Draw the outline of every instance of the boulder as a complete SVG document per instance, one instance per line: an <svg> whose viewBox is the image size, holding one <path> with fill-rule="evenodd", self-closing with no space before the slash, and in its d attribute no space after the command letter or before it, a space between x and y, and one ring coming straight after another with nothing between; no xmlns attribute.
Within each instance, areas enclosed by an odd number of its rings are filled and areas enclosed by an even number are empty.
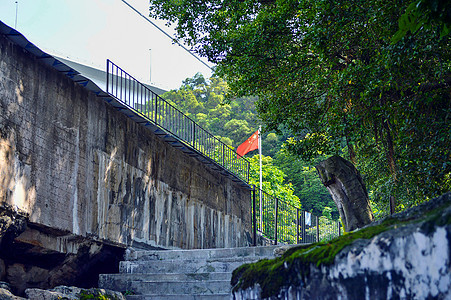
<svg viewBox="0 0 451 300"><path fill-rule="evenodd" d="M16 296L11 293L11 289L9 284L5 282L1 282L0 280L0 300L20 300L25 299L17 296Z"/></svg>
<svg viewBox="0 0 451 300"><path fill-rule="evenodd" d="M69 300L88 299L96 299L102 297L109 299L120 300L125 300L125 296L124 296L119 292L104 289L100 289L96 288L86 289L75 287L62 286L58 286L53 289L49 290L33 289L29 289L25 290L25 294L27 295L28 299L41 300L58 300L65 299Z"/></svg>
<svg viewBox="0 0 451 300"><path fill-rule="evenodd" d="M11 240L15 238L25 230L27 226L28 215L24 212L18 210L14 208L6 203L1 203L0 208L0 245L4 239Z"/></svg>
<svg viewBox="0 0 451 300"><path fill-rule="evenodd" d="M421 205L375 223L330 241L300 246L286 250L282 257L242 266L234 271L232 281L234 299L295 299L299 300L306 299L344 299L351 300L370 299L374 300L385 299L413 299L417 300L436 299L451 299L451 192Z"/></svg>

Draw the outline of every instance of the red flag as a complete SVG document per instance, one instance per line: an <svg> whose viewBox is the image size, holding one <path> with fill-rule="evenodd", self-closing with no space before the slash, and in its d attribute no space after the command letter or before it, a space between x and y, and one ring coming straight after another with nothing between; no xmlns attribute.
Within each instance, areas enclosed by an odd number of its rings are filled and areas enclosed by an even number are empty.
<svg viewBox="0 0 451 300"><path fill-rule="evenodd" d="M243 156L247 153L253 150L255 150L259 148L258 135L258 129L254 134L239 146L238 147L236 151L238 159L239 158Z"/></svg>

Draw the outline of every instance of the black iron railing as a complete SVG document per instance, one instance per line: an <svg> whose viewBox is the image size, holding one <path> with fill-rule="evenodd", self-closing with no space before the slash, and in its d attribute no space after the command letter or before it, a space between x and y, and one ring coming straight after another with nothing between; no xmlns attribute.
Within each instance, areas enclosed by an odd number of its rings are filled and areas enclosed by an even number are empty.
<svg viewBox="0 0 451 300"><path fill-rule="evenodd" d="M160 128L178 140L215 164L221 166L246 183L249 183L249 176L250 162L243 157L239 159L234 149L223 143L217 138L197 124L174 106L159 96L111 61L107 59L107 92L128 109L139 115L149 122ZM317 217L261 190L262 200L260 206L259 193L253 188L253 206L254 244L256 240L257 232L271 243L276 244L280 243L287 244L311 243L331 239L340 235L340 223L323 217Z"/></svg>
<svg viewBox="0 0 451 300"><path fill-rule="evenodd" d="M256 231L254 235L254 242L256 237L257 232L271 244L299 244L312 243L329 240L341 235L341 222L329 219L323 216L319 217L292 205L261 190L262 197L261 200L261 210L260 207L259 190L253 189L253 207L254 216L253 220Z"/></svg>
<svg viewBox="0 0 451 300"><path fill-rule="evenodd" d="M249 174L250 162L243 157L238 159L235 150L222 142L212 134L194 122L195 121L184 114L174 106L156 94L125 71L109 60L107 60L107 92L128 108L159 127L176 138L181 142L197 151L200 154L208 158L233 174L246 183L249 183Z"/></svg>

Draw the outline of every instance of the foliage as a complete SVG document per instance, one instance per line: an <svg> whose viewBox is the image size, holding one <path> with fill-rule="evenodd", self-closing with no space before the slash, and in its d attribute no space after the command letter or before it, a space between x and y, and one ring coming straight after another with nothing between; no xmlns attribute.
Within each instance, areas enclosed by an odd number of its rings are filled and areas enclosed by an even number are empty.
<svg viewBox="0 0 451 300"><path fill-rule="evenodd" d="M89 291L83 290L81 290L79 294L79 299L82 300L86 300L90 299L95 300L113 300L117 298L118 297L113 297L109 295L104 295L99 292L95 292L93 293Z"/></svg>
<svg viewBox="0 0 451 300"><path fill-rule="evenodd" d="M419 0L418 12L411 24L407 24L407 29L425 25L413 35L396 36L398 43L392 43L392 39L399 28L398 21L403 12L412 13L407 0L386 1L300 0L211 0L207 1L181 0L175 1L151 0L151 15L175 22L178 35L200 53L217 63L217 73L228 81L231 96L258 96L257 110L269 130L279 130L281 126L288 128L293 138L287 146L288 150L299 155L302 160L310 160L320 156L345 153L360 170L373 196L372 202L386 204L391 196L395 196L402 209L451 189L450 131L451 36L446 34L448 26L447 9L435 9L448 1L434 0ZM441 31L433 24L443 24Z"/></svg>
<svg viewBox="0 0 451 300"><path fill-rule="evenodd" d="M324 215L318 218L319 227L317 228L316 223L315 226L306 229L306 235L312 237L309 241L316 241L316 237L318 228L319 228L319 242L327 242L338 236L339 230L338 226L342 223L335 221L331 220L330 216ZM340 228L342 234L344 232L342 228ZM328 206L324 208L331 210Z"/></svg>
<svg viewBox="0 0 451 300"><path fill-rule="evenodd" d="M288 152L281 149L277 154L275 160L277 166L286 174L288 179L293 185L293 187L302 204L304 210L309 211L318 216L323 215L325 207L331 208L331 216L334 220L338 218L338 212L336 206L327 190L321 182L313 165L325 158L323 157L318 158L312 162L303 161L297 156L292 155Z"/></svg>
<svg viewBox="0 0 451 300"><path fill-rule="evenodd" d="M414 34L423 27L430 29L436 27L440 33L440 37L443 37L447 35L451 32L451 6L448 0L414 0L407 8L405 13L399 18L399 29L392 39L393 42L397 42L406 35L409 31Z"/></svg>
<svg viewBox="0 0 451 300"><path fill-rule="evenodd" d="M173 90L165 94L164 98L174 104L183 112L192 118L200 125L209 131L229 146L237 146L258 129L256 125L258 121L254 104L255 98L238 98L228 103L224 103L224 95L228 89L227 84L219 78L213 77L206 81L202 75L198 74L191 78L186 79L179 90ZM272 193L278 189L277 197L284 199L290 199L295 195L301 200L302 208L320 216L325 206L334 207L333 214L334 218L338 218L338 213L330 196L319 180L313 167L306 162L280 151L282 143L288 136L287 131L282 128L278 135L274 132L263 133L262 141L263 147L265 177L264 190ZM258 156L251 159L251 184L259 185L258 171L259 173ZM293 205L297 203L288 202ZM277 157L273 161L272 157Z"/></svg>
<svg viewBox="0 0 451 300"><path fill-rule="evenodd" d="M270 239L274 239L275 221L275 205L276 197L278 200L278 240L292 244L296 243L296 209L301 209L301 203L295 193L291 183L286 183L285 179L286 174L273 164L273 159L268 156L262 156L262 202L262 215L260 215L260 201L257 199L256 204L257 208L258 224L260 223L260 218L262 218L262 223L263 229L259 227L265 237ZM256 186L257 192L260 186L259 171L260 167L259 160L259 155L255 155L249 159L250 163L250 184ZM259 191L256 196L259 197Z"/></svg>
<svg viewBox="0 0 451 300"><path fill-rule="evenodd" d="M201 126L212 133L222 141L230 146L242 143L253 133L258 129L257 122L257 118L254 105L255 98L249 97L245 97L236 99L232 102L228 103L224 100L224 96L228 89L227 83L223 80L217 77L212 77L207 81L201 74L197 74L192 78L186 78L179 90L172 90L164 94L163 98L172 103L185 114L193 119Z"/></svg>
<svg viewBox="0 0 451 300"><path fill-rule="evenodd" d="M275 239L275 210L276 198L278 202L277 237L278 242L293 244L297 242L297 215L300 211L302 202L310 206L302 209L313 210L315 215L321 215L325 205L334 204L320 182L313 167L303 167L307 164L291 156L287 157L280 151L282 140L287 138L283 128L278 136L274 131L263 134L263 145L264 153L276 155L277 161L268 156L263 155L263 180L264 204L260 215L260 202L257 200L258 223L262 234L269 239ZM224 94L227 89L227 84L219 78L213 77L208 81L198 74L191 78L186 79L180 89L171 91L165 94L164 97L183 112L192 118L201 126L211 132L228 146L239 145L234 140L246 140L256 129L250 125L256 118L254 103L252 98L241 98L225 103ZM214 144L217 146L207 147L198 144L198 150L221 163L222 161L223 146ZM250 183L259 188L259 156L255 155L250 158ZM327 221L322 221L324 225L320 232L321 238L332 238L331 233L327 231L334 226L328 226ZM305 238L309 241L315 241L317 231L307 234ZM235 156L232 161L225 161L226 165L235 161ZM302 195L303 198L301 202L297 195ZM335 208L334 212L335 218L338 214ZM296 182L296 187L292 184L291 181ZM288 172L289 177L283 172ZM160 118L165 119L162 114Z"/></svg>
<svg viewBox="0 0 451 300"><path fill-rule="evenodd" d="M285 178L286 177L285 173L273 164L273 159L268 156L262 156L262 186L263 191L288 203L293 206L301 208L301 203L298 198L294 193L293 185L290 183L286 183ZM250 184L259 187L259 155L255 155L248 160L251 162L250 168Z"/></svg>

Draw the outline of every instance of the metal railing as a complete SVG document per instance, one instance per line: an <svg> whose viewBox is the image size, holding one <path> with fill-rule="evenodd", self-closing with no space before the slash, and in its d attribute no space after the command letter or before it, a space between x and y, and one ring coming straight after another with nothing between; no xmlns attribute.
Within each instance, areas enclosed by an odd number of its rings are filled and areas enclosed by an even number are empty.
<svg viewBox="0 0 451 300"><path fill-rule="evenodd" d="M253 193L253 205L254 241L256 241L256 236L257 232L271 244L298 244L313 243L332 239L341 235L341 222L329 219L323 216L319 217L294 206L263 191L258 190L254 188ZM260 191L262 196L260 210L260 200L258 199Z"/></svg>
<svg viewBox="0 0 451 300"><path fill-rule="evenodd" d="M200 126L192 119L184 114L174 106L159 96L111 61L107 59L107 92L128 108L159 127L176 138L181 142L189 146L204 156L209 158L216 163L235 175L247 184L249 181L249 176L250 162L242 157L239 160L234 149L222 142L212 134Z"/></svg>
<svg viewBox="0 0 451 300"><path fill-rule="evenodd" d="M249 181L250 162L242 156L239 160L235 150L222 142L209 132L200 126L192 119L184 114L173 105L159 96L111 61L107 59L107 93L132 111L171 135L182 143L190 147L216 164L221 166L246 183ZM332 239L340 234L340 223L323 217L317 217L267 193L262 190L262 204L260 210L260 201L256 201L256 189L253 188L253 204L254 244L258 232L272 244L293 244L312 243Z"/></svg>

